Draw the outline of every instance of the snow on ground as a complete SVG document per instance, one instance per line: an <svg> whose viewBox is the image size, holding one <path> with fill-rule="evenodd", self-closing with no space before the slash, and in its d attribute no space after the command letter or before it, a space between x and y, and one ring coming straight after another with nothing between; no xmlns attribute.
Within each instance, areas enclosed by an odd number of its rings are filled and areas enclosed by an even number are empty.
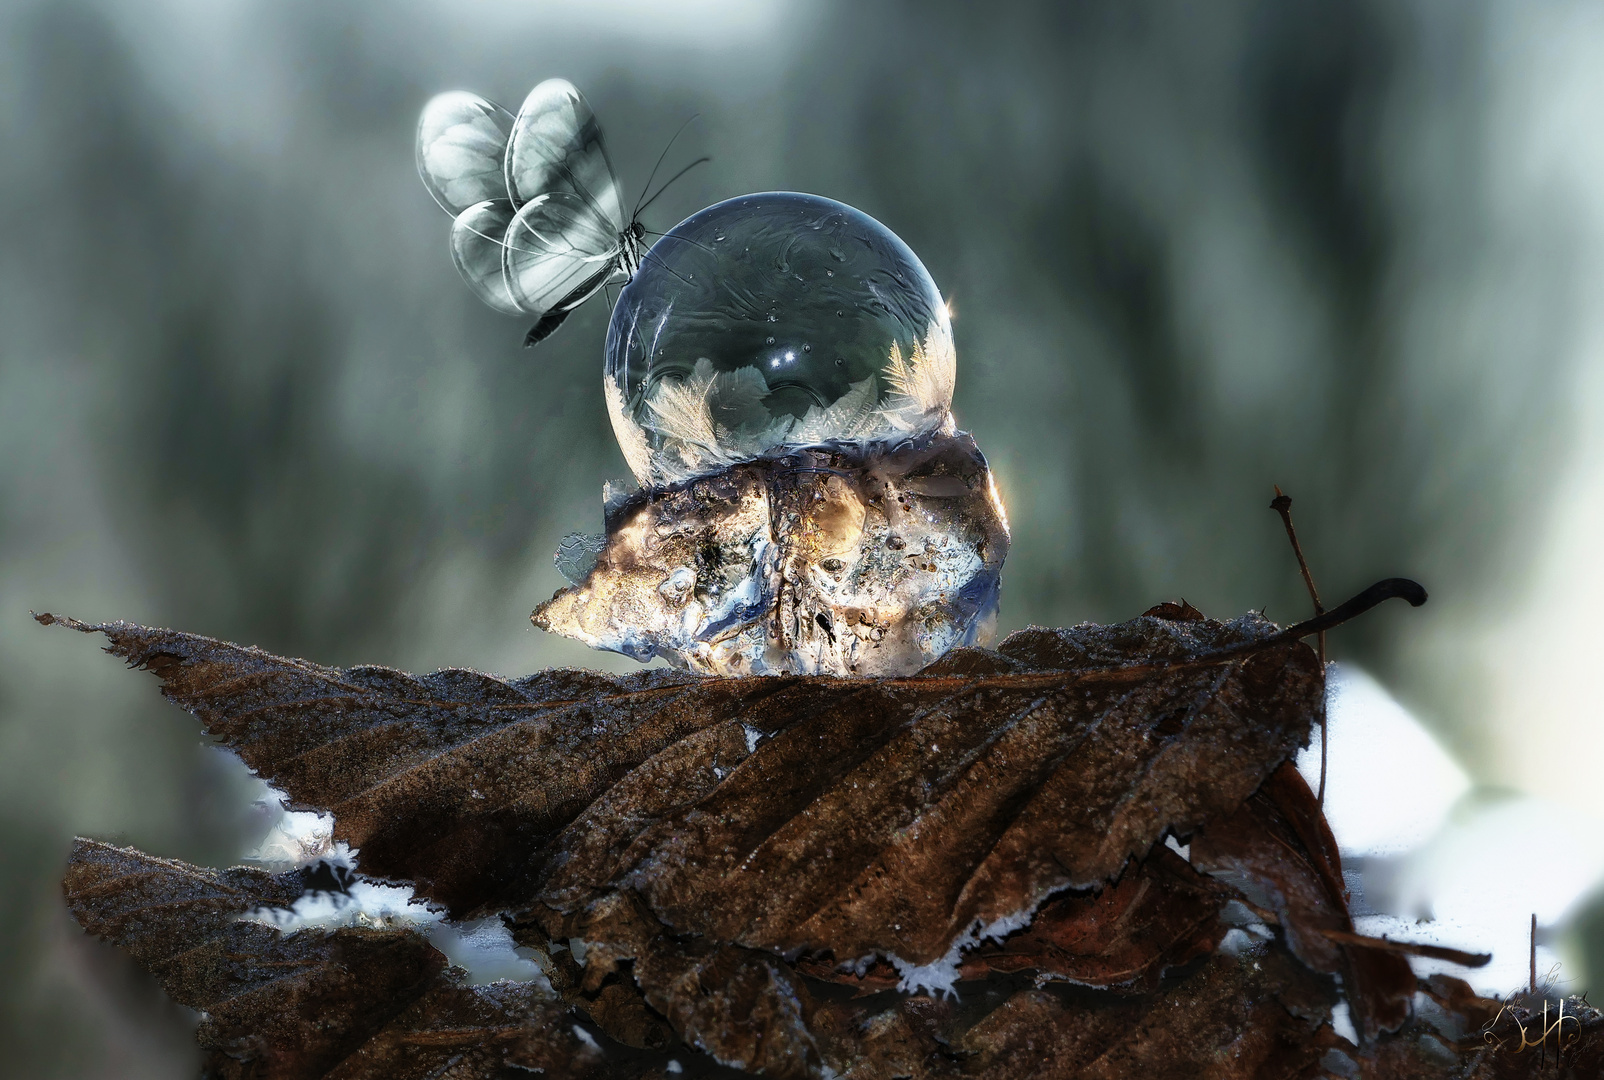
<svg viewBox="0 0 1604 1080"><path fill-rule="evenodd" d="M1411 960L1418 974L1444 972L1464 978L1481 993L1506 994L1528 984L1530 918L1535 912L1539 923L1538 980L1553 977L1559 990L1579 992L1575 967L1543 941L1558 939L1585 900L1604 884L1604 842L1571 812L1533 795L1478 789L1422 725L1367 674L1348 665L1333 665L1329 674L1327 707L1330 742L1325 810L1353 885L1357 929L1363 933L1493 954L1490 965L1472 970L1442 961ZM1297 765L1313 788L1319 781L1319 734L1299 757Z"/></svg>
<svg viewBox="0 0 1604 1080"><path fill-rule="evenodd" d="M1328 675L1327 723L1332 735L1324 809L1345 858L1393 855L1417 848L1442 829L1454 804L1472 788L1469 778L1413 716L1370 676L1352 666L1331 664ZM1297 765L1312 789L1319 790L1320 736L1316 729L1310 746L1299 755Z"/></svg>

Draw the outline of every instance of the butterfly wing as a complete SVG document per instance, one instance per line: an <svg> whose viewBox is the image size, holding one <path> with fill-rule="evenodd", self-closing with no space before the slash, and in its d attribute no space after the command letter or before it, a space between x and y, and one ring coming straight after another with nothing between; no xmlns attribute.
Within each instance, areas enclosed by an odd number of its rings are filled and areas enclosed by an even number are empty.
<svg viewBox="0 0 1604 1080"><path fill-rule="evenodd" d="M426 105L420 117L417 134L416 155L419 173L431 194L446 211L455 216L488 200L508 200L505 171L506 148L516 118L498 105L468 92L449 92L435 96Z"/></svg>
<svg viewBox="0 0 1604 1080"><path fill-rule="evenodd" d="M536 196L520 208L508 226L502 248L503 270L509 295L522 311L539 315L575 307L609 280L618 268L621 252L620 238L612 223L588 200L568 191L556 191Z"/></svg>
<svg viewBox="0 0 1604 1080"><path fill-rule="evenodd" d="M417 159L420 174L435 200L455 216L450 242L454 264L476 295L498 311L540 316L527 344L547 337L570 311L612 277L621 265L624 223L620 195L595 117L580 92L563 79L543 81L529 94L516 117L483 98L462 91L438 95L425 106L418 126Z"/></svg>
<svg viewBox="0 0 1604 1080"><path fill-rule="evenodd" d="M450 240L452 258L461 275L476 295L492 308L507 314L523 314L523 309L509 291L504 270L504 239L514 216L512 204L504 199L487 200L466 209L454 219Z"/></svg>
<svg viewBox="0 0 1604 1080"><path fill-rule="evenodd" d="M529 93L512 125L505 162L505 186L516 207L547 193L567 192L589 203L606 222L615 237L625 226L618 184L602 140L601 131L587 102L574 85L559 78L542 82Z"/></svg>

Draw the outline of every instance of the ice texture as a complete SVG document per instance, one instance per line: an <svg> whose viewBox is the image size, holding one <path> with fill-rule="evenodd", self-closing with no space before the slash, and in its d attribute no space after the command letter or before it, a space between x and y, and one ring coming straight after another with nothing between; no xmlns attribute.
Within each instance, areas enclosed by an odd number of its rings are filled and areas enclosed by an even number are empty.
<svg viewBox="0 0 1604 1080"><path fill-rule="evenodd" d="M950 414L957 366L947 308L930 274L907 245L878 221L845 204L803 193L767 193L742 196L708 207L679 224L658 240L616 302L607 338L605 394L614 429L631 469L643 486L677 482L780 450L830 442L853 443L923 434L943 427Z"/></svg>
<svg viewBox="0 0 1604 1080"><path fill-rule="evenodd" d="M818 673L840 675L911 674L958 645L984 644L991 636L1010 533L987 463L969 434L944 429L895 442L838 443L793 450L608 502L605 545L585 580L542 605L533 615L536 626L644 661L660 656L676 666L711 674Z"/></svg>

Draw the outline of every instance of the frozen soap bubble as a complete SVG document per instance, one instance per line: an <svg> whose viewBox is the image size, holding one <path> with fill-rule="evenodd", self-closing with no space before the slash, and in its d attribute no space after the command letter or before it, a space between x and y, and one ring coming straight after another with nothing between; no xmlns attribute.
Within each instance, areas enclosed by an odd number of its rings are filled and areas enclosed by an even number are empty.
<svg viewBox="0 0 1604 1080"><path fill-rule="evenodd" d="M948 425L955 380L955 355L947 309L931 277L913 251L882 224L846 204L807 194L775 192L742 196L708 207L677 225L655 244L615 305L607 339L605 393L615 433L632 471L645 486L672 483L794 447L833 442L860 444L919 435Z"/></svg>

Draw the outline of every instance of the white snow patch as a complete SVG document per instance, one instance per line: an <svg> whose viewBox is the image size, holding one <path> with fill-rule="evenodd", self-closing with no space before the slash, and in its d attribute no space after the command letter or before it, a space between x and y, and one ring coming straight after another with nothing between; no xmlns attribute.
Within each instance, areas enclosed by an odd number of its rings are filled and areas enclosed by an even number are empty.
<svg viewBox="0 0 1604 1080"><path fill-rule="evenodd" d="M286 934L308 928L363 927L388 928L401 927L426 928L442 922L445 916L416 898L409 887L385 885L360 879L352 882L347 893L320 892L308 893L299 898L291 909L259 908L245 914L241 919L276 927Z"/></svg>
<svg viewBox="0 0 1604 1080"><path fill-rule="evenodd" d="M591 1050L599 1053L601 1048L595 1039L586 1029L576 1023L572 1028L574 1035Z"/></svg>
<svg viewBox="0 0 1604 1080"><path fill-rule="evenodd" d="M429 931L427 937L454 965L468 971L468 985L482 985L499 981L533 983L546 993L555 994L544 971L530 957L534 951L516 945L507 927L499 918L493 917L464 923L438 922Z"/></svg>
<svg viewBox="0 0 1604 1080"><path fill-rule="evenodd" d="M1492 953L1492 962L1481 968L1466 968L1444 960L1410 957L1410 965L1419 978L1442 972L1466 980L1481 994L1500 997L1527 985L1529 979L1530 947L1530 912L1508 929L1454 919L1422 921L1381 914L1354 917L1355 928L1358 933L1413 943L1439 945L1471 952ZM1560 961L1552 949L1540 944L1537 949L1537 966L1540 980L1555 969Z"/></svg>
<svg viewBox="0 0 1604 1080"><path fill-rule="evenodd" d="M742 724L745 737L748 753L754 752L759 742L765 737L765 733L747 724Z"/></svg>
<svg viewBox="0 0 1604 1080"><path fill-rule="evenodd" d="M933 963L922 965L913 965L890 953L887 958L894 965L900 976L898 990L909 993L939 993L945 996L956 996L954 988L959 976L958 964L962 946L956 941L947 954Z"/></svg>
<svg viewBox="0 0 1604 1080"><path fill-rule="evenodd" d="M320 861L327 861L349 869L354 868L354 854L348 846L333 840L335 820L332 814L316 812L292 812L285 810L288 795L256 777L258 793L254 801L255 815L267 823L266 831L256 848L245 855L246 860L274 873L280 873L305 867Z"/></svg>
<svg viewBox="0 0 1604 1080"><path fill-rule="evenodd" d="M1390 883L1396 910L1428 910L1436 918L1497 927L1509 924L1528 934L1530 914L1536 913L1540 926L1562 922L1604 876L1604 843L1588 822L1565 808L1533 796L1494 800L1476 800L1460 808L1453 822L1419 852L1400 862Z"/></svg>
<svg viewBox="0 0 1604 1080"><path fill-rule="evenodd" d="M1239 927L1231 927L1222 938L1217 948L1222 953L1232 956L1239 956L1259 944L1258 940Z"/></svg>
<svg viewBox="0 0 1604 1080"><path fill-rule="evenodd" d="M1000 940L1012 933L1029 925L1033 918L1040 902L1011 915L1001 917L978 931L975 940Z"/></svg>
<svg viewBox="0 0 1604 1080"><path fill-rule="evenodd" d="M1371 677L1348 664L1331 664L1327 674L1327 722L1330 732L1325 814L1344 858L1359 869L1359 882L1343 871L1355 895L1355 923L1360 932L1493 955L1486 968L1462 968L1446 961L1409 958L1416 975L1443 972L1466 979L1478 992L1503 995L1524 986L1529 978L1530 919L1536 913L1540 937L1556 937L1604 882L1604 840L1573 811L1535 796L1474 789L1463 771L1414 717ZM1320 736L1316 731L1311 745L1298 756L1298 768L1311 787L1320 783ZM1554 950L1541 943L1538 947L1538 977L1545 978L1558 962Z"/></svg>
<svg viewBox="0 0 1604 1080"><path fill-rule="evenodd" d="M1536 914L1541 936L1564 926L1604 879L1604 845L1573 812L1533 796L1493 799L1484 796L1470 798L1457 808L1452 821L1423 848L1405 856L1366 867L1367 895L1380 913L1356 918L1360 932L1493 954L1491 964L1479 969L1463 969L1443 961L1412 959L1413 968L1422 975L1445 971L1468 980L1480 993L1502 995L1526 985L1529 978L1530 920ZM1538 975L1541 979L1559 962L1555 952L1538 944Z"/></svg>
<svg viewBox="0 0 1604 1080"><path fill-rule="evenodd" d="M1493 954L1490 965L1470 970L1445 961L1410 958L1417 975L1445 972L1467 979L1480 993L1504 995L1528 982L1530 919L1535 912L1542 937L1561 930L1604 880L1604 840L1573 812L1531 794L1513 796L1476 788L1417 720L1368 675L1353 666L1332 664L1328 670L1327 714L1330 737L1325 812L1344 858L1360 869L1359 881L1344 873L1355 894L1356 924L1362 933ZM1312 787L1319 783L1319 733L1298 757L1297 765ZM1541 943L1537 949L1540 979L1555 966L1556 953Z"/></svg>
<svg viewBox="0 0 1604 1080"><path fill-rule="evenodd" d="M1274 932L1263 923L1255 922L1239 926L1233 926L1222 938L1219 950L1228 955L1239 956L1260 946L1274 936Z"/></svg>
<svg viewBox="0 0 1604 1080"><path fill-rule="evenodd" d="M250 861L280 871L299 868L324 859L349 864L349 848L342 844L337 846L333 840L334 819L332 815L307 812L281 812L256 849L246 856Z"/></svg>
<svg viewBox="0 0 1604 1080"><path fill-rule="evenodd" d="M1227 901L1221 911L1220 918L1226 925L1234 927L1246 927L1254 925L1262 925L1259 916L1240 900L1234 898Z"/></svg>
<svg viewBox="0 0 1604 1080"><path fill-rule="evenodd" d="M1334 1031L1354 1045L1358 1045L1359 1041L1357 1033L1352 1021L1349 1006L1346 1000L1339 1000L1332 1010L1330 1023Z"/></svg>
<svg viewBox="0 0 1604 1080"><path fill-rule="evenodd" d="M362 927L387 928L405 927L420 930L455 966L466 969L470 986L504 980L538 983L544 991L554 993L544 972L513 942L509 931L498 918L455 924L447 920L443 912L417 898L410 887L388 885L353 877L346 892L310 892L299 898L291 908L260 908L244 914L241 919L272 926L287 934L311 928ZM257 802L271 822L265 837L246 859L275 873L285 873L325 861L354 875L357 866L356 853L346 844L333 842L334 817L326 813L284 811L285 795L265 784Z"/></svg>
<svg viewBox="0 0 1604 1080"><path fill-rule="evenodd" d="M1344 856L1369 857L1396 854L1419 847L1441 828L1455 803L1471 788L1469 778L1413 715L1362 669L1345 664L1328 665L1326 707L1329 736L1325 814ZM1320 733L1315 730L1309 747L1298 755L1297 766L1312 788L1318 790L1320 767Z"/></svg>

